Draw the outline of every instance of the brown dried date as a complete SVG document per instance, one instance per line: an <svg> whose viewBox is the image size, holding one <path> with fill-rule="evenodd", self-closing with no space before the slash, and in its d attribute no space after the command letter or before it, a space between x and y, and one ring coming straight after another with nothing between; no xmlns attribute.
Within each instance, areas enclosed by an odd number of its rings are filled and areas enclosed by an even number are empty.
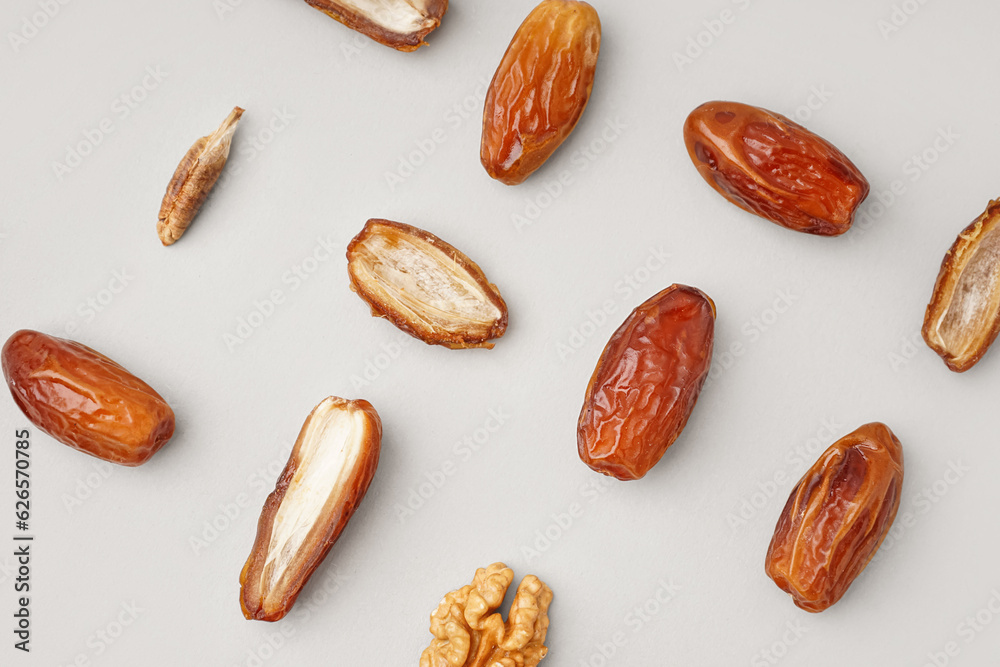
<svg viewBox="0 0 1000 667"><path fill-rule="evenodd" d="M841 235L849 229L856 209L868 195L869 183L854 164L839 150L827 141L785 117L761 108L735 102L713 101L698 107L688 116L684 129L684 137L689 155L702 177L727 200L743 209L792 230L825 236Z"/></svg>
<svg viewBox="0 0 1000 667"><path fill-rule="evenodd" d="M61 443L106 461L126 466L142 465L172 437L175 425L174 413L162 397L148 385L112 360L82 344L29 330L20 330L9 338L0 354L3 373L16 404L34 425Z"/></svg>
<svg viewBox="0 0 1000 667"><path fill-rule="evenodd" d="M378 414L368 401L328 397L316 406L304 423L285 467L262 509L254 545L241 573L241 608L247 620L278 621L290 611L303 587L337 540L366 494L379 462L382 427Z"/></svg>
<svg viewBox="0 0 1000 667"><path fill-rule="evenodd" d="M506 330L508 314L506 305L495 285L490 283L478 265L457 249L429 232L406 224L372 218L348 246L347 255L351 287L371 308L373 316L386 318L403 331L425 342L455 349L479 347L493 348L491 340L501 337Z"/></svg>
<svg viewBox="0 0 1000 667"><path fill-rule="evenodd" d="M489 87L485 104L481 150L481 162L491 177L508 185L521 183L544 163L573 130L583 113L592 90L601 39L601 24L596 10L585 2L574 0L543 0L526 18L512 39Z"/></svg>
<svg viewBox="0 0 1000 667"><path fill-rule="evenodd" d="M634 480L643 477L661 458L685 427L709 372L714 340L715 305L711 299L697 288L673 284L637 307L613 335L604 350L588 386L578 425L578 449L581 460L594 470L621 480Z"/></svg>
<svg viewBox="0 0 1000 667"><path fill-rule="evenodd" d="M382 44L404 52L410 52L427 44L422 39L438 27L448 8L448 0L306 0L308 4L321 11L346 26Z"/></svg>
<svg viewBox="0 0 1000 667"><path fill-rule="evenodd" d="M780 588L791 596L795 605L809 612L821 612L838 601L875 554L890 529L899 506L903 477L903 454L900 442L886 425L877 422L864 425L834 443L806 473L793 490L780 516L768 550L765 567L768 575Z"/></svg>
<svg viewBox="0 0 1000 667"><path fill-rule="evenodd" d="M943 260L930 303L926 310L922 332L925 342L940 355L950 370L960 372L968 370L980 360L1000 333L1000 200L991 201L984 213L961 232Z"/></svg>

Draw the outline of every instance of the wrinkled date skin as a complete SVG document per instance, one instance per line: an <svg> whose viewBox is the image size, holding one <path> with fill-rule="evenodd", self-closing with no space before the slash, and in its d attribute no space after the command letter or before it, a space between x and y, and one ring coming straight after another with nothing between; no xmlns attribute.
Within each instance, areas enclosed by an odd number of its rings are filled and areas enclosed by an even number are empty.
<svg viewBox="0 0 1000 667"><path fill-rule="evenodd" d="M791 230L824 236L835 236L845 233L851 226L855 211L869 193L869 183L854 164L832 144L785 117L761 108L735 102L713 101L700 106L688 116L684 129L685 141L689 155L702 177L725 198L737 206Z"/></svg>
<svg viewBox="0 0 1000 667"><path fill-rule="evenodd" d="M660 459L684 429L709 372L714 341L715 305L707 295L693 287L674 285L657 294L635 309L614 334L604 350L589 384L578 424L578 447L580 458L593 470L623 480L635 480L644 476Z"/></svg>
<svg viewBox="0 0 1000 667"><path fill-rule="evenodd" d="M148 385L112 360L81 344L29 330L21 330L11 336L2 349L3 373L16 404L33 424L59 442L106 461L126 466L142 465L172 437L175 425L174 413L164 399Z"/></svg>
<svg viewBox="0 0 1000 667"><path fill-rule="evenodd" d="M480 161L491 177L508 185L520 184L544 163L570 134L583 114L592 90L601 39L601 24L596 10L587 3L573 0L544 0L526 18L512 40L494 76L486 97Z"/></svg>
<svg viewBox="0 0 1000 667"><path fill-rule="evenodd" d="M791 596L795 605L809 612L821 612L837 602L875 554L891 527L899 506L903 477L903 454L900 442L885 424L870 422L834 443L806 473L793 490L781 514L768 550L765 567L768 575L780 588Z"/></svg>
<svg viewBox="0 0 1000 667"><path fill-rule="evenodd" d="M956 372L963 372L973 367L986 353L1000 332L1000 200L991 201L986 211L961 232L943 260L930 302L926 310L922 333L924 340L943 360L949 369Z"/></svg>

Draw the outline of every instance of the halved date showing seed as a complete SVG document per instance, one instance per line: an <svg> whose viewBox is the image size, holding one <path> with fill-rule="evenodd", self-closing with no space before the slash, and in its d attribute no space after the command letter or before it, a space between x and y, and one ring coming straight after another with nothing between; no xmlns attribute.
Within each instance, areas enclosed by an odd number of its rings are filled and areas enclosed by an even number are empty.
<svg viewBox="0 0 1000 667"><path fill-rule="evenodd" d="M485 103L481 152L481 162L491 177L508 185L521 183L544 163L570 134L583 114L592 90L601 40L601 24L596 10L588 3L575 0L543 0L526 18L511 41L490 85Z"/></svg>
<svg viewBox="0 0 1000 667"><path fill-rule="evenodd" d="M508 313L506 305L495 285L490 283L480 268L462 252L430 233L412 226L381 219L371 219L348 246L347 255L351 287L369 306L374 316L386 318L403 331L429 344L442 345L451 348L493 347L491 340L501 337L506 330Z"/></svg>
<svg viewBox="0 0 1000 667"><path fill-rule="evenodd" d="M809 612L821 612L840 600L854 580L866 567L888 533L899 507L903 478L903 454L900 442L885 424L870 422L834 443L805 474L793 490L780 516L768 549L765 567L768 575L780 588L791 596L795 605Z"/></svg>
<svg viewBox="0 0 1000 667"><path fill-rule="evenodd" d="M278 621L290 611L303 587L337 540L365 496L378 465L381 439L381 421L375 409L366 401L329 397L316 406L305 422L275 489L267 498L260 517L255 542L241 574L241 605L245 618L253 620Z"/></svg>
<svg viewBox="0 0 1000 667"><path fill-rule="evenodd" d="M943 260L930 302L926 310L922 333L925 342L940 355L950 370L964 372L976 364L984 355L1000 333L1000 200L991 201L985 212L961 232Z"/></svg>
<svg viewBox="0 0 1000 667"><path fill-rule="evenodd" d="M29 330L21 330L12 335L5 344L1 353L3 374L16 404L33 424L59 442L106 461L126 466L142 465L172 437L175 425L174 413L164 399L146 383L109 358L82 344Z"/></svg>
<svg viewBox="0 0 1000 667"><path fill-rule="evenodd" d="M715 306L712 300L697 288L673 284L636 308L614 334L604 350L588 386L578 425L578 450L580 458L594 470L621 480L640 479L658 462L684 429L709 372L714 340Z"/></svg>
<svg viewBox="0 0 1000 667"><path fill-rule="evenodd" d="M856 209L868 195L869 183L854 164L836 147L788 118L761 108L735 102L713 101L700 106L688 116L684 129L684 138L691 159L706 182L733 204L789 229L824 236L839 236L849 229Z"/></svg>
<svg viewBox="0 0 1000 667"><path fill-rule="evenodd" d="M437 28L448 7L448 0L306 0L308 4L325 13L339 22L382 44L403 52L411 52L426 44L424 37Z"/></svg>

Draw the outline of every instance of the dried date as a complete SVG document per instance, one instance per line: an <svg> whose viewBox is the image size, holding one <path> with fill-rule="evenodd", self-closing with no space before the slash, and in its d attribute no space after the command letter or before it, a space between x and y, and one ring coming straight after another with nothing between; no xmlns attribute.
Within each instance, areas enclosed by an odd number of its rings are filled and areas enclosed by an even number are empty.
<svg viewBox="0 0 1000 667"><path fill-rule="evenodd" d="M592 90L601 41L601 24L596 10L585 2L573 0L544 0L526 18L512 39L489 87L485 104L481 150L481 162L491 177L508 185L521 183L544 163L570 134L583 114Z"/></svg>
<svg viewBox="0 0 1000 667"><path fill-rule="evenodd" d="M403 331L429 344L442 345L453 349L479 347L493 348L491 340L501 337L506 330L508 314L506 305L495 285L490 283L480 268L462 252L430 233L412 226L386 220L372 219L350 243L347 252L351 288L368 304L374 316L386 318Z"/></svg>
<svg viewBox="0 0 1000 667"><path fill-rule="evenodd" d="M33 424L59 442L106 461L126 466L142 465L172 437L175 425L174 413L164 399L147 384L107 357L82 344L29 330L21 330L12 335L1 352L3 373L15 402Z"/></svg>
<svg viewBox="0 0 1000 667"><path fill-rule="evenodd" d="M683 131L689 156L706 182L734 205L792 230L825 236L841 235L850 228L856 209L869 194L869 183L854 164L839 150L827 141L785 117L758 107L732 102L715 101L699 106L688 117Z"/></svg>
<svg viewBox="0 0 1000 667"><path fill-rule="evenodd" d="M578 425L578 450L580 458L594 470L621 480L640 479L658 462L684 429L709 372L714 340L715 305L707 295L693 287L674 285L657 294L636 308L613 335L603 352L588 386Z"/></svg>
<svg viewBox="0 0 1000 667"><path fill-rule="evenodd" d="M378 414L368 401L328 397L316 406L304 423L286 465L262 510L253 547L240 575L242 612L247 619L273 622L281 619L290 611L302 589L339 537L365 496L379 462L382 427Z"/></svg>
<svg viewBox="0 0 1000 667"><path fill-rule="evenodd" d="M438 27L448 8L448 0L306 0L308 4L348 27L382 44L404 52L410 52L427 44L422 39Z"/></svg>
<svg viewBox="0 0 1000 667"><path fill-rule="evenodd" d="M962 373L976 364L985 354L1000 332L1000 200L991 201L985 212L961 232L943 260L930 303L926 310L922 332L925 343L940 355L950 370Z"/></svg>
<svg viewBox="0 0 1000 667"><path fill-rule="evenodd" d="M899 441L888 427L880 423L871 423L863 426L834 443L805 474L793 490L780 516L767 553L765 568L768 575L781 589L790 595L797 606L809 612L821 612L839 601L854 580L864 569L876 552L890 529L898 509L903 480L903 452Z"/></svg>

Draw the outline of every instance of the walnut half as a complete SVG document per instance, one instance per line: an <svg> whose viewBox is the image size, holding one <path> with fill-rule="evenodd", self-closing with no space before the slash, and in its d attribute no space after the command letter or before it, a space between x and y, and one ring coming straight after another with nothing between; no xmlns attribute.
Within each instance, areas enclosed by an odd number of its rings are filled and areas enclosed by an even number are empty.
<svg viewBox="0 0 1000 667"><path fill-rule="evenodd" d="M501 562L478 569L472 583L446 595L430 618L430 632L436 637L421 656L420 667L535 667L549 651L544 642L549 623L547 611L552 600L552 591L534 575L528 575L520 583L505 624L500 613L495 613L502 603L507 590L513 579L513 571Z"/></svg>

